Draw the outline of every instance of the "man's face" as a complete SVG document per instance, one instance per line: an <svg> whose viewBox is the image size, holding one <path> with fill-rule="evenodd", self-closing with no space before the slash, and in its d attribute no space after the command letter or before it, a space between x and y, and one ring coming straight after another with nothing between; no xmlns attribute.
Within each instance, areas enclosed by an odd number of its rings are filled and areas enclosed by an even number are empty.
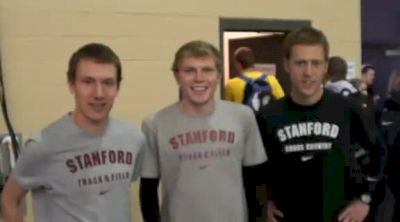
<svg viewBox="0 0 400 222"><path fill-rule="evenodd" d="M374 80L375 76L375 70L373 69L368 69L368 71L364 74L365 76L365 83L369 86L373 85Z"/></svg>
<svg viewBox="0 0 400 222"><path fill-rule="evenodd" d="M183 59L179 67L179 71L175 72L175 77L177 82L181 89L182 95L182 102L184 106L193 109L203 109L209 107L213 105L214 94L221 77L217 70L215 59L210 56L205 57L187 57Z"/></svg>
<svg viewBox="0 0 400 222"><path fill-rule="evenodd" d="M324 49L322 45L317 44L313 45L294 45L291 50L290 58L285 60L284 63L285 69L289 74L291 85L291 95L294 100L301 103L307 104L311 104L317 102L321 97L323 93L322 83L325 76L327 72L327 62L324 55Z"/></svg>
<svg viewBox="0 0 400 222"><path fill-rule="evenodd" d="M117 80L117 70L114 64L104 63L98 63L89 59L83 59L78 62L76 72L75 81L69 84L70 91L75 96L75 102L74 119L79 126L84 127L90 127L106 123L110 111L114 103L114 100L118 93Z"/></svg>

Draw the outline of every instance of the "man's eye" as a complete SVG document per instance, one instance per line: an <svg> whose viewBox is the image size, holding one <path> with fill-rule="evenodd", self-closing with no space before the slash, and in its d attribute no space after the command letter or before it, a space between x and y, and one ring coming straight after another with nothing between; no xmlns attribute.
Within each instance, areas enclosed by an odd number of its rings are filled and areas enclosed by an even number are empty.
<svg viewBox="0 0 400 222"><path fill-rule="evenodd" d="M110 86L112 86L116 84L117 83L113 80L108 80L103 82L105 83L103 84Z"/></svg>
<svg viewBox="0 0 400 222"><path fill-rule="evenodd" d="M312 62L314 66L321 66L324 62L320 60L317 60Z"/></svg>
<svg viewBox="0 0 400 222"><path fill-rule="evenodd" d="M82 82L86 84L89 84L93 82L93 80L89 79L83 79Z"/></svg>
<svg viewBox="0 0 400 222"><path fill-rule="evenodd" d="M195 73L196 70L194 69L183 69L183 72L187 74L191 74Z"/></svg>
<svg viewBox="0 0 400 222"><path fill-rule="evenodd" d="M306 61L297 61L296 64L299 65L305 65L306 63Z"/></svg>
<svg viewBox="0 0 400 222"><path fill-rule="evenodd" d="M212 73L216 71L215 69L211 68L207 68L203 69L203 72L206 73Z"/></svg>

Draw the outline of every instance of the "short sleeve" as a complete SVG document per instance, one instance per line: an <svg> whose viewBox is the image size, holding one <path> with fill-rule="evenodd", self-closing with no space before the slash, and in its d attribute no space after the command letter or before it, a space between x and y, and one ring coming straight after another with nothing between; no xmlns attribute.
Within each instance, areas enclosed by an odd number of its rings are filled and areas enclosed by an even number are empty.
<svg viewBox="0 0 400 222"><path fill-rule="evenodd" d="M245 127L246 125L245 134L245 141L244 154L243 165L245 166L249 166L261 164L267 160L265 149L263 145L260 133L255 117L254 113L249 110L247 111L249 111L246 116L246 122Z"/></svg>
<svg viewBox="0 0 400 222"><path fill-rule="evenodd" d="M140 173L142 169L143 162L145 149L147 149L146 142L144 135L141 134L141 139L140 143L141 145L139 150L136 155L131 181L135 181L140 175Z"/></svg>
<svg viewBox="0 0 400 222"><path fill-rule="evenodd" d="M45 185L46 174L45 169L46 171L46 153L43 151L45 150L41 142L39 137L32 139L34 138L28 140L25 145L25 149L23 149L21 154L19 158L16 163L16 165L12 171L12 175L25 190L32 190L41 186Z"/></svg>
<svg viewBox="0 0 400 222"><path fill-rule="evenodd" d="M146 145L143 154L143 161L141 169L141 177L144 178L159 178L160 174L159 170L160 166L159 167L158 147L157 136L155 130L152 126L153 121L149 118L144 121L142 125L142 129L144 134L146 138Z"/></svg>

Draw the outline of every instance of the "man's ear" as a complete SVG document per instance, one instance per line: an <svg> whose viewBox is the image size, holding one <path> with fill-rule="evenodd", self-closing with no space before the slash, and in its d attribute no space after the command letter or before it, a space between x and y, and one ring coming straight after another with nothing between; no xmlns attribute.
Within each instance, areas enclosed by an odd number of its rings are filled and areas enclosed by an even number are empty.
<svg viewBox="0 0 400 222"><path fill-rule="evenodd" d="M289 73L289 63L288 59L284 58L283 61L283 65L286 72Z"/></svg>
<svg viewBox="0 0 400 222"><path fill-rule="evenodd" d="M327 60L324 64L325 68L324 66L324 78L328 78L329 77L328 74L328 63Z"/></svg>
<svg viewBox="0 0 400 222"><path fill-rule="evenodd" d="M75 86L73 82L68 82L68 85L70 93L74 95L75 93Z"/></svg>
<svg viewBox="0 0 400 222"><path fill-rule="evenodd" d="M174 77L177 84L178 85L180 86L179 74L175 71L174 72Z"/></svg>

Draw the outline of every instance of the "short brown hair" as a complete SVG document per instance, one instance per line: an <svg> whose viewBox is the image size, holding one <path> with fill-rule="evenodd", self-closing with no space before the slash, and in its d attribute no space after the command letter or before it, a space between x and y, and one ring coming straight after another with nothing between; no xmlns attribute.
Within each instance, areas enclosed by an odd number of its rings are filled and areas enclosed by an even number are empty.
<svg viewBox="0 0 400 222"><path fill-rule="evenodd" d="M97 43L90 43L85 45L80 48L75 52L74 52L69 61L68 69L67 73L68 83L74 83L76 76L77 66L79 62L83 59L87 59L92 60L98 63L102 63L111 64L115 65L117 72L117 86L119 87L120 83L122 79L122 70L121 63L119 58L113 50L109 47L103 44Z"/></svg>
<svg viewBox="0 0 400 222"><path fill-rule="evenodd" d="M255 62L255 57L253 51L248 47L239 47L239 48L235 50L234 55L235 60L245 69L253 67Z"/></svg>
<svg viewBox="0 0 400 222"><path fill-rule="evenodd" d="M376 71L376 68L371 64L365 64L362 66L361 73L362 74L368 74L366 73L370 70Z"/></svg>
<svg viewBox="0 0 400 222"><path fill-rule="evenodd" d="M175 57L172 66L171 70L175 73L179 71L179 68L183 59L189 57L199 58L204 57L212 57L214 58L216 67L219 74L222 74L223 72L222 64L222 60L221 56L219 52L213 45L209 43L204 41L197 40L195 41L191 41L181 46L175 54Z"/></svg>
<svg viewBox="0 0 400 222"><path fill-rule="evenodd" d="M328 63L328 73L331 78L333 76L341 79L344 79L346 76L348 67L346 61L342 58L338 56L332 56L334 57L330 57Z"/></svg>
<svg viewBox="0 0 400 222"><path fill-rule="evenodd" d="M283 44L283 50L285 59L290 59L291 53L292 48L296 45L320 45L323 47L325 60L328 60L329 54L329 45L326 36L320 30L310 27L305 27L298 29L291 32L287 35Z"/></svg>

